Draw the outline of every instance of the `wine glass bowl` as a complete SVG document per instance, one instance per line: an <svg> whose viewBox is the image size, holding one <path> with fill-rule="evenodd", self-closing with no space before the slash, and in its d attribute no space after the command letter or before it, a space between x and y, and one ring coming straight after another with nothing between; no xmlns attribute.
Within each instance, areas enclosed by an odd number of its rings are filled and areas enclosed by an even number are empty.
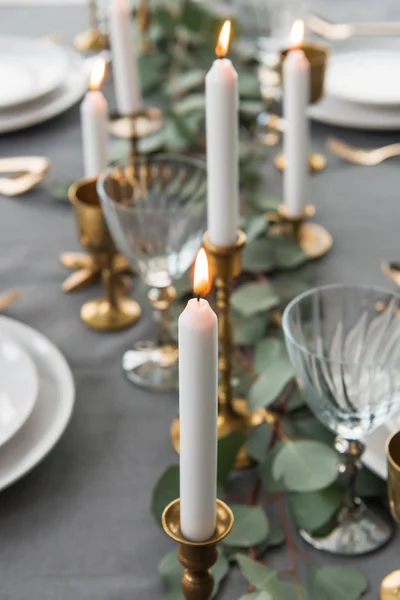
<svg viewBox="0 0 400 600"><path fill-rule="evenodd" d="M205 163L199 159L170 154L152 156L136 156L128 164L118 164L106 170L99 178L98 189L109 228L117 247L136 267L142 279L150 288L148 298L158 315L158 320L161 324L158 342L145 341L138 344L124 355L123 368L129 379L140 385L153 389L172 389L176 387L177 364L177 348L170 335L171 304L175 297L173 282L178 279L190 268L201 245L202 236L206 227L206 174Z"/></svg>
<svg viewBox="0 0 400 600"><path fill-rule="evenodd" d="M339 515L339 524L329 535L319 538L303 531L302 536L316 547L340 554L354 555L369 552L386 543L391 534L390 526L357 498L354 489L355 480L365 446L365 437L383 423L391 418L400 408L400 299L394 294L373 287L332 285L311 290L294 299L286 308L283 318L284 333L289 355L295 370L299 385L316 417L337 435L335 446L341 456L340 470L346 491L345 505Z"/></svg>

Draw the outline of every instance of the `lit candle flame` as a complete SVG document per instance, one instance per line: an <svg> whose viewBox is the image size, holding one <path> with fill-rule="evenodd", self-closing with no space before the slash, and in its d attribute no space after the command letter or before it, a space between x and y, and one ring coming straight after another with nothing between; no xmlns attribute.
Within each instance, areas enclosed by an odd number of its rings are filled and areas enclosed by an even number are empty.
<svg viewBox="0 0 400 600"><path fill-rule="evenodd" d="M105 74L106 65L105 61L103 57L100 57L95 61L93 69L90 76L89 85L90 90L94 91L99 89L103 82Z"/></svg>
<svg viewBox="0 0 400 600"><path fill-rule="evenodd" d="M299 19L294 22L289 36L290 42L290 48L300 48L304 39L304 22Z"/></svg>
<svg viewBox="0 0 400 600"><path fill-rule="evenodd" d="M211 287L211 278L209 272L209 268L207 256L205 250L201 248L198 253L196 259L194 269L194 287L193 285L194 293L198 296L205 295L210 291Z"/></svg>
<svg viewBox="0 0 400 600"><path fill-rule="evenodd" d="M222 28L220 33L215 51L218 57L222 58L226 56L228 52L230 40L231 30L231 20L226 20Z"/></svg>

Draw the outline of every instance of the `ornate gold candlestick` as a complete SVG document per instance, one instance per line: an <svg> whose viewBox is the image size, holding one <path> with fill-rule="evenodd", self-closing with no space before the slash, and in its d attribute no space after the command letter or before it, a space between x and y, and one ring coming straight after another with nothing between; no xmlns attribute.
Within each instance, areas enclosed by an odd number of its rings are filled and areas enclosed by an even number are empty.
<svg viewBox="0 0 400 600"><path fill-rule="evenodd" d="M327 60L330 53L330 47L323 44L311 42L305 42L295 47L302 49L310 64L310 103L316 103L322 96L323 92ZM317 172L323 170L326 166L326 157L321 153L311 152L309 156L309 167L310 171ZM281 76L282 84L284 84L282 74L283 63L288 53L292 49L288 48L280 52L280 57L278 69ZM275 156L274 163L277 168L282 171L285 169L285 157L282 153Z"/></svg>
<svg viewBox="0 0 400 600"><path fill-rule="evenodd" d="M180 528L180 499L176 499L165 508L162 518L163 528L167 535L178 543L178 559L185 568L182 578L182 591L186 600L209 600L212 595L214 584L214 579L210 570L217 560L217 544L226 537L232 528L234 519L231 509L221 500L217 499L217 521L215 534L211 539L204 542L192 542L183 537Z"/></svg>
<svg viewBox="0 0 400 600"><path fill-rule="evenodd" d="M270 214L271 220L275 221L276 225L272 227L272 234L275 230L281 234L293 237L306 254L308 258L313 259L321 257L329 251L334 243L331 235L322 225L307 222L307 219L314 216L315 212L315 206L311 204L305 206L303 214L294 216L288 215L285 206L279 205L277 213Z"/></svg>
<svg viewBox="0 0 400 600"><path fill-rule="evenodd" d="M219 247L211 243L207 232L204 236L203 244L208 256L216 290L217 300L219 348L219 369L220 377L218 395L218 438L224 437L233 431L247 433L250 427L260 425L265 420L265 409L252 413L248 410L246 400L242 398L234 398L232 387L232 358L233 338L230 311L230 298L234 278L241 273L241 254L246 243L245 233L239 230L235 244L229 247ZM254 462L248 455L244 444L238 454L235 464L236 468L246 468ZM171 437L174 448L179 452L179 419L175 418L171 427Z"/></svg>
<svg viewBox="0 0 400 600"><path fill-rule="evenodd" d="M395 522L400 523L400 430L389 437L386 446L386 452L388 467L388 490L390 509ZM385 577L381 584L380 595L380 600L400 600L400 569L391 573Z"/></svg>
<svg viewBox="0 0 400 600"><path fill-rule="evenodd" d="M101 270L101 277L106 289L106 297L86 302L81 309L81 318L89 327L103 331L111 331L121 329L133 325L142 313L138 303L118 293L118 282L115 270L115 263L117 259L117 250L108 230L100 203L96 188L97 177L80 179L69 188L69 198L75 209L76 219L80 243L90 252L94 264Z"/></svg>
<svg viewBox="0 0 400 600"><path fill-rule="evenodd" d="M121 115L117 113L111 114L109 120L109 130L112 135L124 139L130 140L131 146L131 155L134 156L138 154L138 143L139 139L149 136L159 131L164 125L164 120L162 111L156 107L145 107L132 115Z"/></svg>
<svg viewBox="0 0 400 600"><path fill-rule="evenodd" d="M90 51L100 51L109 47L109 39L107 34L101 31L97 11L97 4L96 0L89 0L89 14L90 28L87 30L78 34L74 39L74 45L78 50L83 52Z"/></svg>

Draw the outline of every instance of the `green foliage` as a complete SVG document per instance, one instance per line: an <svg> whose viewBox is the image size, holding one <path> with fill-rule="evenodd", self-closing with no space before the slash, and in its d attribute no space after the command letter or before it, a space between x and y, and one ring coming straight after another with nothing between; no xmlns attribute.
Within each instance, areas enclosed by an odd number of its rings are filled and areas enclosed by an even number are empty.
<svg viewBox="0 0 400 600"><path fill-rule="evenodd" d="M283 590L277 576L277 571L261 564L244 555L238 554L236 558L242 573L244 576L257 590L266 592L270 594L274 600L284 600Z"/></svg>
<svg viewBox="0 0 400 600"><path fill-rule="evenodd" d="M269 531L269 522L263 509L259 506L249 506L237 504L229 504L234 514L235 519L232 531L228 535L224 541L224 545L239 547L248 547L257 545L264 541L268 535Z"/></svg>
<svg viewBox="0 0 400 600"><path fill-rule="evenodd" d="M272 405L293 377L293 369L287 357L282 358L266 365L263 371L249 390L248 400L248 404L251 411L255 411L260 408Z"/></svg>
<svg viewBox="0 0 400 600"><path fill-rule="evenodd" d="M292 514L298 527L312 532L321 528L331 520L337 512L343 500L343 491L338 487L333 485L328 488L313 492L293 493L289 495L289 503Z"/></svg>
<svg viewBox="0 0 400 600"><path fill-rule="evenodd" d="M328 446L319 442L313 441L299 441L285 440L275 458L272 469L274 480L282 479L287 489L291 491L315 491L324 489L335 481L338 475L338 457L334 450Z"/></svg>
<svg viewBox="0 0 400 600"><path fill-rule="evenodd" d="M179 466L171 466L164 472L158 481L153 491L151 506L151 511L158 524L161 525L161 520L162 514L166 506L175 499L179 497Z"/></svg>
<svg viewBox="0 0 400 600"><path fill-rule="evenodd" d="M258 462L262 462L265 458L268 445L269 445L273 429L271 424L267 423L263 423L252 431L246 441L246 448L248 453L254 460Z"/></svg>
<svg viewBox="0 0 400 600"><path fill-rule="evenodd" d="M239 313L245 317L249 317L255 314L272 309L277 306L279 299L273 289L268 283L257 282L242 285L232 294L231 301L232 307Z"/></svg>
<svg viewBox="0 0 400 600"><path fill-rule="evenodd" d="M311 598L320 598L326 600L358 600L365 590L367 586L365 578L361 573L350 568L338 566L326 566L320 567L310 566L308 574L308 584Z"/></svg>
<svg viewBox="0 0 400 600"><path fill-rule="evenodd" d="M239 450L244 443L246 438L245 435L233 430L230 434L218 440L218 481L221 485L225 484L233 468L235 460Z"/></svg>
<svg viewBox="0 0 400 600"><path fill-rule="evenodd" d="M233 317L234 330L233 332L235 345L252 345L264 337L270 319L269 312L264 313L259 313L248 318L244 318L240 316Z"/></svg>

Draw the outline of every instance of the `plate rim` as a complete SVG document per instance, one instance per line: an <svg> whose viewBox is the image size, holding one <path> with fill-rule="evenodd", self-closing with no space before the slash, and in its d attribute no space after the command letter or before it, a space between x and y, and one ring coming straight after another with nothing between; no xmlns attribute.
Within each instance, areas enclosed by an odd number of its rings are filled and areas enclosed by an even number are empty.
<svg viewBox="0 0 400 600"><path fill-rule="evenodd" d="M29 353L24 347L11 337L0 330L0 345L3 341L13 343L19 350L29 365L32 371L34 390L27 410L22 419L20 419L14 427L10 428L10 433L2 439L0 437L0 449L17 434L25 423L29 418L36 404L39 392L39 377L36 365Z"/></svg>
<svg viewBox="0 0 400 600"><path fill-rule="evenodd" d="M13 470L5 476L0 475L0 492L15 483L32 470L48 455L62 436L71 418L76 398L76 387L72 371L65 357L59 348L45 335L36 329L24 323L6 316L0 314L0 332L2 323L8 323L9 328L15 328L25 335L38 337L46 342L51 349L52 353L63 372L63 382L67 384L63 394L64 402L64 410L59 413L58 417L52 427L46 431L47 440L45 444L41 442L33 447L28 454L32 454L30 460L26 461L23 466ZM39 395L40 393L40 377L39 379Z"/></svg>
<svg viewBox="0 0 400 600"><path fill-rule="evenodd" d="M62 68L58 68L56 73L51 82L46 85L41 87L39 91L31 93L23 99L4 104L0 102L0 112L5 112L8 110L18 108L35 101L50 93L60 87L69 69L70 59L65 46L53 42L44 38L29 36L4 34L6 35L0 35L0 47L3 41L17 47L28 41L31 45L43 50L44 48L55 51L62 63Z"/></svg>

